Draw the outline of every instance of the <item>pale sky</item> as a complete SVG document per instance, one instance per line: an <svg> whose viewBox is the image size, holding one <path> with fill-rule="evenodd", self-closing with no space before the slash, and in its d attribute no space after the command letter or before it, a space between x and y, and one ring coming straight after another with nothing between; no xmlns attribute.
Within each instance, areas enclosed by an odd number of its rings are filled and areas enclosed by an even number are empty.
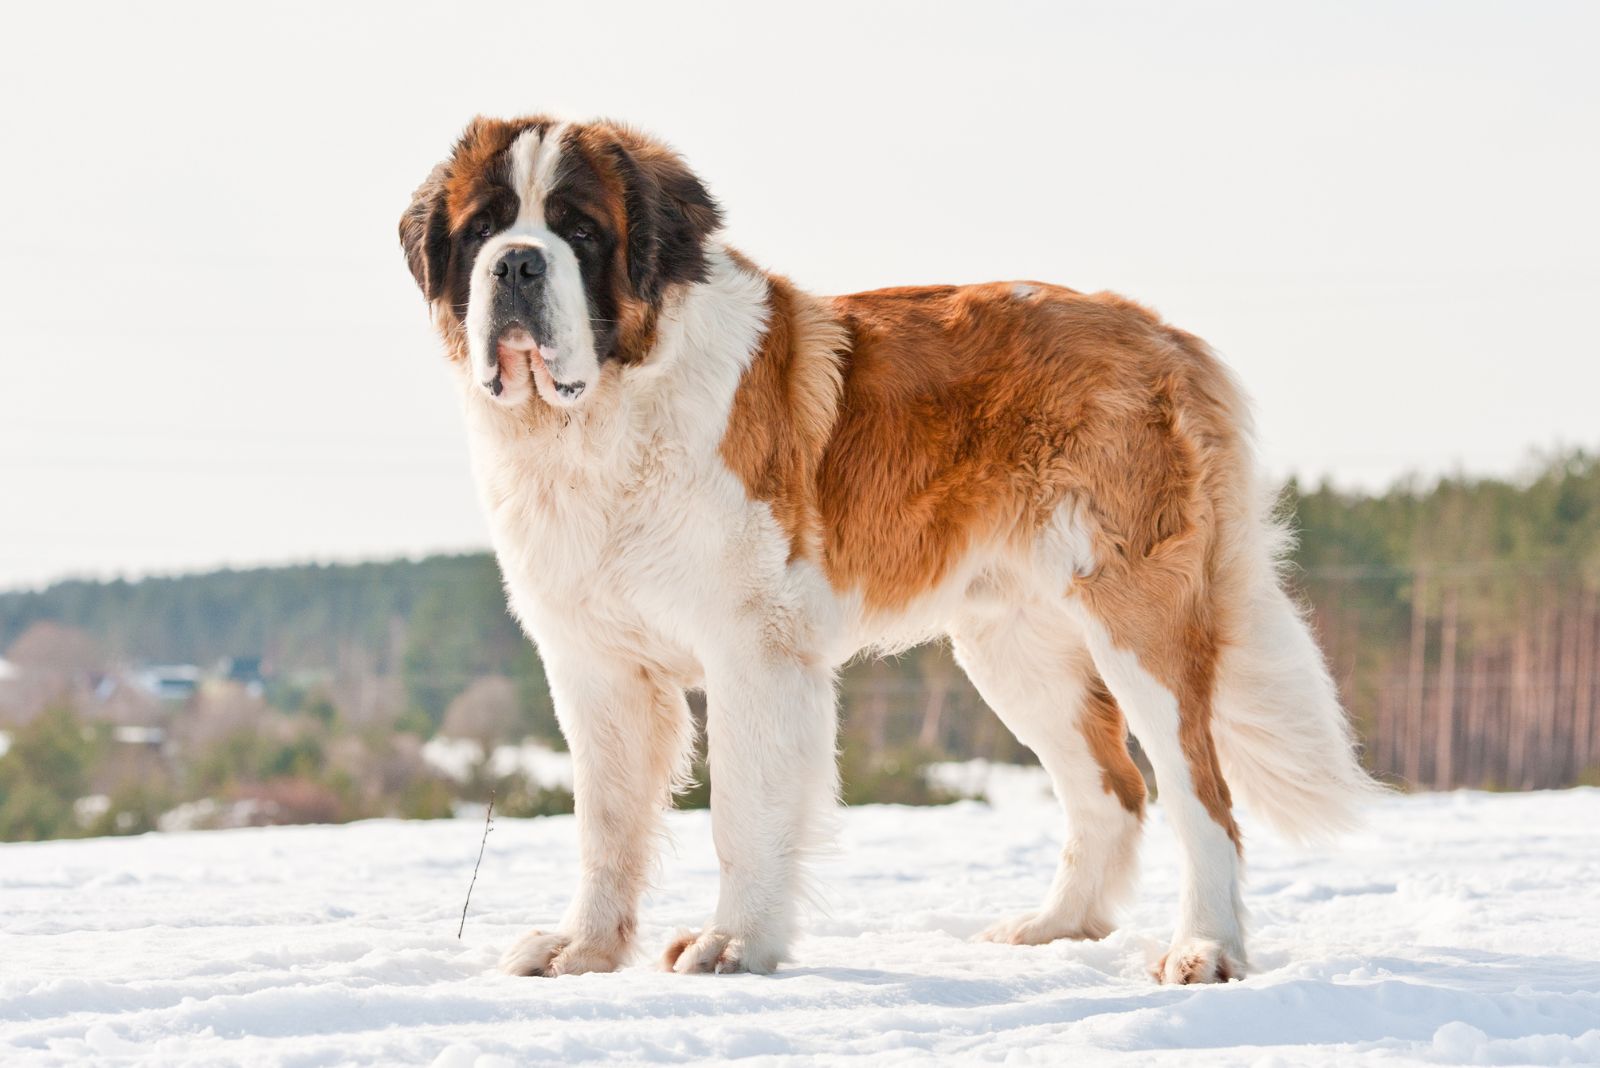
<svg viewBox="0 0 1600 1068"><path fill-rule="evenodd" d="M1600 135L1600 5L1542 3L796 3L788 4L404 3L376 4L10 5L0 51L0 200L7 217L0 244L0 587L37 585L57 577L159 574L229 564L368 558L485 546L453 390L394 232L410 193L474 112L629 119L678 146L724 204L733 244L821 293L907 283L1032 278L1128 294L1211 341L1238 371L1257 402L1263 456L1272 471L1370 488L1407 472L1515 472L1534 448L1600 444Z"/></svg>

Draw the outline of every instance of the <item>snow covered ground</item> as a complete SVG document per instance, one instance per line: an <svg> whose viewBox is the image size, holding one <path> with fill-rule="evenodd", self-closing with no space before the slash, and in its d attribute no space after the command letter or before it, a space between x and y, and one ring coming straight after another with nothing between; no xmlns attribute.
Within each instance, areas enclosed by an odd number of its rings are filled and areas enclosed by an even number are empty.
<svg viewBox="0 0 1600 1068"><path fill-rule="evenodd" d="M497 778L520 773L536 786L572 789L572 766L570 754L553 750L539 741L529 740L516 745L504 744L495 747L489 757L489 773ZM422 746L422 757L430 767L459 781L465 781L484 759L484 749L477 741L437 735Z"/></svg>
<svg viewBox="0 0 1600 1068"><path fill-rule="evenodd" d="M1376 809L1371 827L1324 856L1294 851L1248 824L1256 974L1226 987L1161 989L1144 976L1172 922L1176 894L1174 844L1158 808L1152 816L1140 893L1121 930L1103 942L1012 948L966 941L993 917L1030 906L1049 880L1060 840L1056 811L1029 791L1009 791L996 808L970 802L943 809L861 808L846 813L840 854L823 865L829 912L816 918L793 963L773 977L662 975L645 960L620 974L517 980L491 970L500 950L528 926L553 924L575 879L571 818L495 822L462 941L455 934L482 824L471 820L162 834L133 838L0 846L0 1063L417 1064L453 1066L710 1061L1017 1064L1600 1063L1600 790L1522 795L1460 794L1391 798ZM674 842L642 919L643 946L656 955L676 926L695 924L712 905L717 871L705 812L673 817Z"/></svg>

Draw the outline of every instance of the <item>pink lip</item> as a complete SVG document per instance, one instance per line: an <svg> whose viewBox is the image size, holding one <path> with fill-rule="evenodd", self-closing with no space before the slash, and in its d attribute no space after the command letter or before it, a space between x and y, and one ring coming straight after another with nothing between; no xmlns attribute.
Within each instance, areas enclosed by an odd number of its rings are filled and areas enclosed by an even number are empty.
<svg viewBox="0 0 1600 1068"><path fill-rule="evenodd" d="M554 380L549 371L541 350L536 348L531 354L530 363L534 377L539 387L547 393L554 389Z"/></svg>
<svg viewBox="0 0 1600 1068"><path fill-rule="evenodd" d="M509 389L514 383L526 382L529 373L541 392L548 397L556 392L555 382L548 368L544 350L526 330L512 330L499 340L497 351L501 374Z"/></svg>

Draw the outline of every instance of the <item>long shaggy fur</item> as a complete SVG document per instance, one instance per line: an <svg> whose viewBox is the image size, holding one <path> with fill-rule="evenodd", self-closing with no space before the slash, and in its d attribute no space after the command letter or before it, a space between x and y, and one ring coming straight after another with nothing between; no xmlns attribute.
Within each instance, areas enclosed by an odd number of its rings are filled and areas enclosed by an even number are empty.
<svg viewBox="0 0 1600 1068"><path fill-rule="evenodd" d="M1276 513L1276 494L1262 489L1255 494L1255 508L1239 537L1241 548L1234 561L1243 595L1238 629L1221 657L1214 728L1224 775L1246 807L1265 818L1281 835L1304 844L1323 842L1361 825L1363 805L1385 792L1358 763L1355 736L1304 613L1284 587L1283 573L1295 539L1287 517Z"/></svg>
<svg viewBox="0 0 1600 1068"><path fill-rule="evenodd" d="M1350 730L1311 632L1279 581L1285 536L1258 484L1245 395L1207 345L1125 298L1029 281L899 288L831 297L812 296L725 246L720 212L705 186L671 149L625 126L535 118L475 121L401 216L400 239L457 375L476 479L513 611L540 650L573 760L584 877L558 930L532 933L506 953L505 968L529 976L613 969L629 960L664 810L692 745L683 691L705 689L713 832L723 873L719 901L701 929L674 940L663 960L673 971L771 971L790 953L811 857L829 838L836 793L834 671L862 649L894 649L948 634L962 665L1007 726L1040 756L1062 804L1067 848L1040 908L997 921L983 936L1009 944L1104 936L1134 879L1146 794L1123 740L1130 728L1150 758L1183 853L1183 887L1172 945L1153 970L1163 982L1226 981L1248 968L1240 880L1243 843L1232 814L1235 791L1288 833L1303 838L1349 826L1372 786L1355 761Z"/></svg>

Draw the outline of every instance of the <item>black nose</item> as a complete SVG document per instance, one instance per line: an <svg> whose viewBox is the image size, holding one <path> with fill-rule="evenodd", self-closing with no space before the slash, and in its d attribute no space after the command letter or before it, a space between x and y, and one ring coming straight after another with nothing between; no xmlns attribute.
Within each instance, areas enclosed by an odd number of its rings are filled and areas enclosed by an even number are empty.
<svg viewBox="0 0 1600 1068"><path fill-rule="evenodd" d="M500 259L494 270L495 277L511 284L519 284L542 276L546 270L546 262L543 251L537 248L526 247L511 250Z"/></svg>

